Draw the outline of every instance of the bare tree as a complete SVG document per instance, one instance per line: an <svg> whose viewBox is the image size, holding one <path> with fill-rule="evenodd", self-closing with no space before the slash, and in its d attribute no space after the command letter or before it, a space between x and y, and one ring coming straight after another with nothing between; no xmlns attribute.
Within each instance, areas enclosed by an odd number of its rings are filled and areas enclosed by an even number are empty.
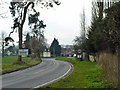
<svg viewBox="0 0 120 90"><path fill-rule="evenodd" d="M45 40L46 42L44 35L44 33L40 31L35 34L34 35L31 39L30 42L30 46L32 53L31 58L32 56L32 60L34 58L35 59L39 59L40 58L40 54L43 52L46 45L46 44Z"/></svg>
<svg viewBox="0 0 120 90"><path fill-rule="evenodd" d="M86 21L85 10L83 8L83 11L80 18L81 18L81 23L80 21L81 29L81 36L84 40L85 39L86 31Z"/></svg>
<svg viewBox="0 0 120 90"><path fill-rule="evenodd" d="M96 20L98 15L97 14L97 3L93 0L92 3L92 23Z"/></svg>
<svg viewBox="0 0 120 90"><path fill-rule="evenodd" d="M6 34L7 33L3 32L1 34L2 38L1 36L2 40L2 57L4 57L4 53L5 41Z"/></svg>
<svg viewBox="0 0 120 90"><path fill-rule="evenodd" d="M77 50L80 48L85 50L86 36L86 21L85 10L83 8L83 11L80 16L80 35L75 38L74 41L74 49Z"/></svg>

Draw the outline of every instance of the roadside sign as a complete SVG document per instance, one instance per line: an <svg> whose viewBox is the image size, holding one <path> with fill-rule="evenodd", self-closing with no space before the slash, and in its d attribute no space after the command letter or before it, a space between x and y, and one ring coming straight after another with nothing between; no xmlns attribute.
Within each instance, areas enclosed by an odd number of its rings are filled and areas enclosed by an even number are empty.
<svg viewBox="0 0 120 90"><path fill-rule="evenodd" d="M25 48L25 43L23 43L22 46L22 48Z"/></svg>
<svg viewBox="0 0 120 90"><path fill-rule="evenodd" d="M82 58L82 55L77 55L77 58Z"/></svg>
<svg viewBox="0 0 120 90"><path fill-rule="evenodd" d="M28 49L19 49L18 55L25 56L29 55L28 54Z"/></svg>
<svg viewBox="0 0 120 90"><path fill-rule="evenodd" d="M78 49L77 51L79 55L80 54L82 53L82 49Z"/></svg>

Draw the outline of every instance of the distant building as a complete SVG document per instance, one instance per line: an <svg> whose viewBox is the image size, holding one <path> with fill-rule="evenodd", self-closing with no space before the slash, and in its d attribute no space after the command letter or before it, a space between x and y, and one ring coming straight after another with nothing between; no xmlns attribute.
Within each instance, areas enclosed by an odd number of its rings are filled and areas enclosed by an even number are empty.
<svg viewBox="0 0 120 90"><path fill-rule="evenodd" d="M5 55L8 56L17 56L18 48L13 46L11 46L5 49Z"/></svg>
<svg viewBox="0 0 120 90"><path fill-rule="evenodd" d="M43 57L51 57L51 55L49 49L45 49L45 51L43 53Z"/></svg>
<svg viewBox="0 0 120 90"><path fill-rule="evenodd" d="M46 46L44 50L40 55L42 57L51 57L51 53L50 52L49 47Z"/></svg>
<svg viewBox="0 0 120 90"><path fill-rule="evenodd" d="M73 47L73 45L61 45L61 56L65 57L65 56L69 57L73 57L74 53L73 50L74 52Z"/></svg>

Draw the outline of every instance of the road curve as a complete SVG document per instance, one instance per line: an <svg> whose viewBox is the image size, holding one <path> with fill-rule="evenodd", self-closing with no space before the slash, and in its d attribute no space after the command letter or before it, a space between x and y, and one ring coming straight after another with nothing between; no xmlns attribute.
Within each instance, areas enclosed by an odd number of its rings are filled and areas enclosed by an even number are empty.
<svg viewBox="0 0 120 90"><path fill-rule="evenodd" d="M2 86L3 90L5 88L23 88L21 89L25 88L23 89L35 88L40 87L44 85L52 83L52 82L57 80L63 77L70 72L71 68L71 65L70 64L66 62L60 61L53 59L42 59L42 63L36 66L23 70L7 74L3 75L2 76Z"/></svg>

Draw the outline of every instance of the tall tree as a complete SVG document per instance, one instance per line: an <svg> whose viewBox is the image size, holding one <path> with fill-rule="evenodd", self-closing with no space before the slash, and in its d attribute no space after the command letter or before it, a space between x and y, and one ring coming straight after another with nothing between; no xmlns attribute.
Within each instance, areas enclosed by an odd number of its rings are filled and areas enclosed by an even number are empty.
<svg viewBox="0 0 120 90"><path fill-rule="evenodd" d="M112 52L116 52L117 49L118 50L119 49L120 41L120 29L119 24L120 26L120 20L119 22L120 18L120 15L119 17L120 10L118 9L120 6L120 2L116 3L109 8L105 10L106 14L105 22L107 23L106 26L105 31L104 29L105 36L106 42L107 40L108 45ZM117 53L118 52L120 51L117 51Z"/></svg>
<svg viewBox="0 0 120 90"><path fill-rule="evenodd" d="M31 23L34 23L38 21L35 21L39 19L37 19L33 20L35 19L33 19L34 15L39 15L39 12L36 11L34 7L35 7L35 5L39 3L41 6L48 7L53 7L54 3L55 4L59 5L60 4L58 0L57 1L55 0L34 0L34 2L29 1L29 0L21 2L14 2L15 1L13 0L13 2L11 2L10 4L10 8L9 6L12 15L14 18L14 24L12 28L13 28L13 30L10 34L14 32L15 29L18 29L19 39L19 49L22 49L22 38L23 26L25 22L26 18L27 13L28 15L30 24ZM22 61L22 60L21 56L18 56L18 61ZM32 15L31 13L30 15L28 11L32 11ZM28 7L32 6L31 7L31 8ZM31 17L29 17L30 16L31 14Z"/></svg>
<svg viewBox="0 0 120 90"><path fill-rule="evenodd" d="M88 54L95 54L100 48L101 50L101 44L102 44L104 40L103 37L104 39L103 35L104 36L102 32L103 30L104 25L102 21L103 17L103 14L104 4L103 0L99 1L93 0L92 5L92 16L91 25L89 29L87 42L86 45L87 43L86 47L87 45L87 50Z"/></svg>
<svg viewBox="0 0 120 90"><path fill-rule="evenodd" d="M87 47L89 54L99 52L99 51L108 49L110 43L111 41L111 39L108 45L108 40L110 39L109 36L110 35L105 33L110 33L111 29L109 28L112 28L115 24L113 18L110 18L112 19L109 18L113 16L113 12L111 13L110 13L112 10L108 9L112 6L111 0L110 0L106 3L107 2L103 2L103 0L99 1L95 1L95 0L92 2L92 19L91 24L88 35L87 43ZM108 13L109 14L105 13L107 7L108 11L107 9L108 12L110 10L110 12ZM104 18L103 16L104 12L106 16ZM116 45L110 45L110 46L114 47ZM104 6L107 4L108 7ZM117 10L116 8L115 13ZM115 28L114 29L115 31Z"/></svg>
<svg viewBox="0 0 120 90"><path fill-rule="evenodd" d="M83 11L80 16L80 35L75 37L77 38L74 39L74 48L76 52L79 48L80 48L84 50L86 49L85 42L86 44L86 22L85 9L83 9Z"/></svg>
<svg viewBox="0 0 120 90"><path fill-rule="evenodd" d="M84 40L85 39L86 31L86 18L85 13L85 9L83 9L83 11L80 18L81 18L81 23L80 21L81 27L81 36Z"/></svg>

